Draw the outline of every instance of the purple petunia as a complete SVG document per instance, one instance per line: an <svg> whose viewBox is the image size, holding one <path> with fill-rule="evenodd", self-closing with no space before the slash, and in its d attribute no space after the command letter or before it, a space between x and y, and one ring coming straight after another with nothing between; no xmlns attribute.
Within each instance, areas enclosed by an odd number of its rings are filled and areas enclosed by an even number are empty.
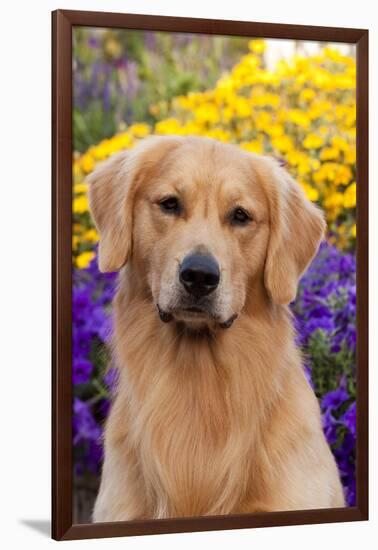
<svg viewBox="0 0 378 550"><path fill-rule="evenodd" d="M354 402L353 401L344 414L341 419L341 421L347 428L355 439L356 435L356 403Z"/></svg>
<svg viewBox="0 0 378 550"><path fill-rule="evenodd" d="M311 373L312 385L320 400L324 432L337 462L348 505L355 505L355 448L356 440L355 417L355 398L353 390L355 378L356 328L356 297L355 258L353 254L344 253L324 242L306 274L301 280L297 298L292 307L295 317L295 326L297 333L297 343L302 349L306 357L306 371Z"/></svg>
<svg viewBox="0 0 378 550"><path fill-rule="evenodd" d="M337 431L338 423L328 408L322 416L322 421L324 433L329 444L332 445L336 443L337 439Z"/></svg>
<svg viewBox="0 0 378 550"><path fill-rule="evenodd" d="M74 357L73 364L73 384L87 383L89 379L93 369L93 365L89 360L78 357Z"/></svg>
<svg viewBox="0 0 378 550"><path fill-rule="evenodd" d="M335 409L339 407L344 402L349 399L349 395L347 391L342 387L341 387L336 390L329 392L323 396L321 403L323 410Z"/></svg>
<svg viewBox="0 0 378 550"><path fill-rule="evenodd" d="M101 435L101 430L94 418L89 404L75 397L73 404L73 439L74 445L85 442L92 441L97 442Z"/></svg>

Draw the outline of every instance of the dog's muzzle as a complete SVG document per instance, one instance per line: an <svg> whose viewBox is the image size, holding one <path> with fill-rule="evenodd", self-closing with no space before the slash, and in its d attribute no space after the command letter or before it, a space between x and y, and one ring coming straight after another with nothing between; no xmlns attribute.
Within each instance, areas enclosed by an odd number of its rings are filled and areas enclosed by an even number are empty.
<svg viewBox="0 0 378 550"><path fill-rule="evenodd" d="M210 321L221 328L224 329L230 328L237 317L236 313L225 321L220 320L218 316L213 312L214 302L214 297L212 294L219 286L221 274L219 264L211 254L190 253L183 260L179 267L178 274L178 278L181 289L181 296L179 305L173 310L166 311L157 303L157 307L160 318L162 322L167 323L174 319L192 324Z"/></svg>

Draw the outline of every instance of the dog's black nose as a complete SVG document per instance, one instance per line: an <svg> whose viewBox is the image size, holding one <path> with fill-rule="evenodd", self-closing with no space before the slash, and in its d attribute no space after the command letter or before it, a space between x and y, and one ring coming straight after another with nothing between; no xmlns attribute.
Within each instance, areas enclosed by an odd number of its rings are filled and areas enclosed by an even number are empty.
<svg viewBox="0 0 378 550"><path fill-rule="evenodd" d="M179 275L180 281L189 293L197 297L206 296L215 290L219 284L220 276L220 272L219 267L215 259L211 255L190 254L184 258L180 268Z"/></svg>

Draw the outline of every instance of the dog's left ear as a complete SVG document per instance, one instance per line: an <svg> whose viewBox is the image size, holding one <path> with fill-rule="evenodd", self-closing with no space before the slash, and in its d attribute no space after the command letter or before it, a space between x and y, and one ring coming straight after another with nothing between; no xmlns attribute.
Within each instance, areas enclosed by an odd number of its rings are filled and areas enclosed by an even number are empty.
<svg viewBox="0 0 378 550"><path fill-rule="evenodd" d="M91 213L100 236L98 256L99 268L101 272L110 272L119 270L126 262L130 253L131 247L132 224L131 175L127 167L130 154L127 150L112 156L107 160L103 162L88 176L87 181L89 185L89 203Z"/></svg>
<svg viewBox="0 0 378 550"><path fill-rule="evenodd" d="M299 280L315 255L325 232L326 225L322 211L307 199L303 190L284 168L280 167L276 161L265 159L268 164L264 171L264 182L268 189L268 194L270 205L270 234L264 276L265 287L274 302L280 304L288 304L295 299Z"/></svg>

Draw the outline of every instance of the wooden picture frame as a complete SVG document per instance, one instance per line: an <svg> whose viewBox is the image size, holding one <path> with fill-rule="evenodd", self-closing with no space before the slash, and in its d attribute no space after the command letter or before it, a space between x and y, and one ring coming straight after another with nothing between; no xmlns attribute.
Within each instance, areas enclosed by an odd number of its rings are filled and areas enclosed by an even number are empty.
<svg viewBox="0 0 378 550"><path fill-rule="evenodd" d="M52 275L53 279L52 302L52 463L52 537L57 540L64 540L149 534L214 530L368 520L368 514L368 34L367 30L234 21L58 10L52 13ZM73 525L72 514L72 453L71 308L72 284L71 280L72 194L72 29L76 26L85 26L198 33L351 43L357 45L357 287L357 483L357 505L350 508L311 510L240 515Z"/></svg>

